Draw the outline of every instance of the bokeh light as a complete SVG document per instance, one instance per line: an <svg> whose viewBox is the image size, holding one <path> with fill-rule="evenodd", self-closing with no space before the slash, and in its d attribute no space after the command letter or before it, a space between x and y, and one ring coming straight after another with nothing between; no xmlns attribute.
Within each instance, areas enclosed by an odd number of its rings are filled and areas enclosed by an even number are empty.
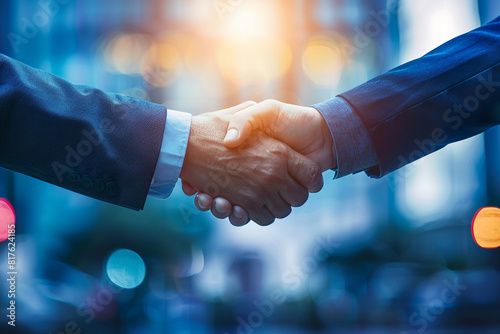
<svg viewBox="0 0 500 334"><path fill-rule="evenodd" d="M165 40L153 44L147 51L141 65L141 74L146 81L151 85L157 87L165 87L172 83L179 74L182 65L181 56L176 46L167 40Z"/></svg>
<svg viewBox="0 0 500 334"><path fill-rule="evenodd" d="M316 85L328 87L336 86L339 82L344 64L344 56L333 39L325 35L319 35L310 38L302 55L302 66L305 73Z"/></svg>
<svg viewBox="0 0 500 334"><path fill-rule="evenodd" d="M149 45L147 38L140 34L119 34L115 36L108 42L104 51L104 58L106 62L114 70L127 75L139 74L141 70L141 64L145 51L148 49Z"/></svg>
<svg viewBox="0 0 500 334"><path fill-rule="evenodd" d="M144 279L145 275L145 265L143 260L136 252L126 249L119 249L111 254L111 255L108 259L106 266L106 272L111 282L120 287L126 289L133 289L140 285Z"/></svg>
<svg viewBox="0 0 500 334"><path fill-rule="evenodd" d="M286 74L292 63L292 50L282 33L283 17L277 9L275 3L268 1L247 1L240 4L227 14L221 26L221 37L215 54L217 66L223 77L233 83L246 84L265 84L272 80L276 80Z"/></svg>
<svg viewBox="0 0 500 334"><path fill-rule="evenodd" d="M485 207L478 210L473 218L472 225L471 229L474 240L480 247L485 248L495 248L500 247L500 208L494 207Z"/></svg>
<svg viewBox="0 0 500 334"><path fill-rule="evenodd" d="M0 242L7 240L10 236L9 230L11 231L14 229L12 228L15 223L15 215L14 210L12 206L8 200L0 197Z"/></svg>
<svg viewBox="0 0 500 334"><path fill-rule="evenodd" d="M246 1L248 2L242 3L229 14L225 20L224 30L233 38L236 40L243 40L249 43L262 39L277 31L277 24L279 24L279 16L272 2L266 1Z"/></svg>
<svg viewBox="0 0 500 334"><path fill-rule="evenodd" d="M492 128L487 136L451 145L432 155L436 160L422 160L376 181L362 173L334 180L334 171L325 171L325 187L287 217L264 229L254 223L237 229L195 209L192 198L185 197L178 184L167 201L148 199L141 213L105 203L4 169L0 170L0 197L16 200L16 267L21 275L16 285L16 305L20 305L16 327L22 333L88 332L93 333L266 333L416 333L426 320L429 333L498 333L500 296L498 250L477 247L471 237L471 219L478 208L500 202L500 159L496 153L500 132ZM443 41L480 24L472 3L480 4L484 23L500 11L500 2L471 0L371 1L202 0L128 1L111 0L99 2L72 1L62 4L46 26L15 51L7 37L1 40L2 54L63 77L70 82L146 100L197 115L250 100L259 101L271 98L305 107L332 98L400 64L400 60L421 55ZM20 35L55 1L4 1L2 31ZM0 334L12 331L5 320L0 323ZM391 4L399 5L388 18L384 15ZM281 304L272 302L277 291L285 301ZM436 301L445 303L434 315ZM451 302L442 302L442 290ZM6 239L3 251L9 252Z"/></svg>
<svg viewBox="0 0 500 334"><path fill-rule="evenodd" d="M283 76L289 69L292 62L292 52L289 46L281 40L269 37L261 39L250 45L244 43L222 42L217 51L217 64L220 71L225 78L233 82L246 83L265 83Z"/></svg>

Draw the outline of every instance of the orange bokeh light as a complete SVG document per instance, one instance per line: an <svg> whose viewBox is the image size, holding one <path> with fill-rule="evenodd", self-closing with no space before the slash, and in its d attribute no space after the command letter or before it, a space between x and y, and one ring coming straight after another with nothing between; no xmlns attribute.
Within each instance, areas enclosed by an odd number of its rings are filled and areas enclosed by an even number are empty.
<svg viewBox="0 0 500 334"><path fill-rule="evenodd" d="M325 35L311 37L308 42L306 47L303 52L302 57L302 66L305 73L317 86L331 87L335 86L339 83L345 61L344 57L335 40Z"/></svg>
<svg viewBox="0 0 500 334"><path fill-rule="evenodd" d="M121 73L129 75L134 74L140 74L140 65L145 52L149 46L149 42L147 38L140 34L118 34L111 39L104 50L104 57L107 63L112 66L113 69Z"/></svg>
<svg viewBox="0 0 500 334"><path fill-rule="evenodd" d="M141 74L150 85L158 87L164 87L169 85L178 77L182 65L182 61L180 53L176 45L167 40L163 40L152 45L147 51L141 63Z"/></svg>
<svg viewBox="0 0 500 334"><path fill-rule="evenodd" d="M500 247L500 208L492 207L484 207L477 211L473 219L471 229L474 240L480 247L485 248L496 248Z"/></svg>
<svg viewBox="0 0 500 334"><path fill-rule="evenodd" d="M229 80L236 83L264 83L282 77L289 69L292 62L292 51L285 43L277 39L271 38L264 38L256 41L249 45L245 43L223 42L219 45L216 56L217 66L224 77Z"/></svg>

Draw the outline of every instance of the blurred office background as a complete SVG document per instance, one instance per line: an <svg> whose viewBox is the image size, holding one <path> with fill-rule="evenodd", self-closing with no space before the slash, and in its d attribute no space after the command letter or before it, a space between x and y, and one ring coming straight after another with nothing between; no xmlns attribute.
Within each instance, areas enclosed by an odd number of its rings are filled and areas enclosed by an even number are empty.
<svg viewBox="0 0 500 334"><path fill-rule="evenodd" d="M0 170L0 196L10 199L17 213L16 249L17 259L16 328L7 325L7 243L0 243L1 333L170 333L174 334L279 333L498 333L500 329L500 251L480 249L471 238L470 225L475 211L484 206L500 206L500 132L493 128L486 133L453 145L376 181L362 173L332 182L332 172L325 173L325 188L286 218L264 228L251 223L238 229L197 210L177 186L169 200L148 200L144 211L135 212L91 199L7 170ZM141 98L195 115L231 106L250 99L259 101L270 98L306 106L330 98L408 60L418 57L444 42L500 15L500 2L492 0L149 0L57 0L25 1L3 0L0 5L0 52L32 66L59 75L72 82Z"/></svg>

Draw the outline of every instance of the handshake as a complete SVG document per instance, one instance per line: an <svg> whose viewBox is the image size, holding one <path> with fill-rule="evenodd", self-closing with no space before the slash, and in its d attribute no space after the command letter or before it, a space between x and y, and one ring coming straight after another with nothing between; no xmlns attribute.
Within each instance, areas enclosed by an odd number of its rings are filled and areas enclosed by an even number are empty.
<svg viewBox="0 0 500 334"><path fill-rule="evenodd" d="M252 220L261 225L269 225L277 218L283 218L290 214L292 207L299 207L306 202L309 192L318 192L323 186L322 171L336 167L336 156L331 133L322 115L315 108L292 105L272 100L267 100L261 103L247 102L231 108L193 117L186 154L180 176L184 193L189 196L196 194L195 205L202 211L211 210L213 215L219 218L229 218L233 225L241 226Z"/></svg>

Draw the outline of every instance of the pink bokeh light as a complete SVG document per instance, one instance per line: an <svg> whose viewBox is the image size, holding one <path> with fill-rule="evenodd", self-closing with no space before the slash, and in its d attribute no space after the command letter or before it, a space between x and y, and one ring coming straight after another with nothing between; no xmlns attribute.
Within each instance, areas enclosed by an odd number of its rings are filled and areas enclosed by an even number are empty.
<svg viewBox="0 0 500 334"><path fill-rule="evenodd" d="M6 240L10 237L11 233L8 232L15 230L14 226L15 222L15 215L14 210L12 206L8 200L0 197L0 243Z"/></svg>

